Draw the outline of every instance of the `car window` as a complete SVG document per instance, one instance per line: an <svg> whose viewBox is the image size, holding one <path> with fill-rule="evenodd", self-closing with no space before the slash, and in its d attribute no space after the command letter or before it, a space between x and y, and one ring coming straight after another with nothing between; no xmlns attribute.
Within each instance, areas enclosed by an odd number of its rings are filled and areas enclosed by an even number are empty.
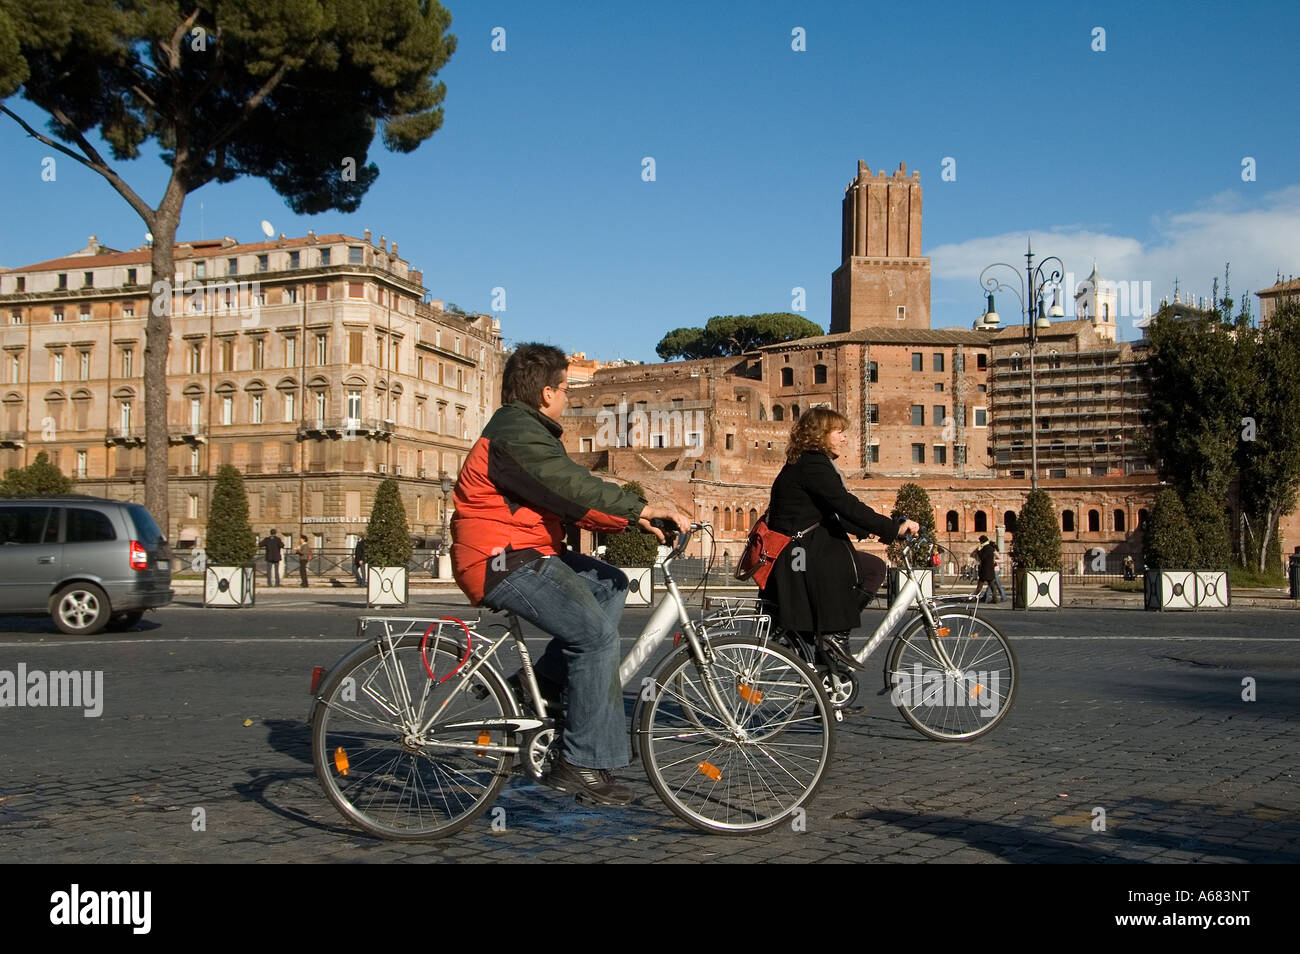
<svg viewBox="0 0 1300 954"><path fill-rule="evenodd" d="M137 539L146 546L152 546L165 539L149 511L139 504L128 504L127 509L130 514L136 529Z"/></svg>
<svg viewBox="0 0 1300 954"><path fill-rule="evenodd" d="M0 545L23 544L41 544L50 508L46 507L0 507ZM57 533L57 520L54 526Z"/></svg>
<svg viewBox="0 0 1300 954"><path fill-rule="evenodd" d="M100 511L80 508L67 508L66 516L65 540L69 543L79 542L110 541L116 539L116 533L109 517Z"/></svg>

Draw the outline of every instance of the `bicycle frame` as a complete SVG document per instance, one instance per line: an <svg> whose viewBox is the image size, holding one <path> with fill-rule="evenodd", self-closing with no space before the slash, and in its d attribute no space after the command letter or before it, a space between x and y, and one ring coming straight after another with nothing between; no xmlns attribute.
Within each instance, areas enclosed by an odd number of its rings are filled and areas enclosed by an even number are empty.
<svg viewBox="0 0 1300 954"><path fill-rule="evenodd" d="M500 673L490 660L505 642L504 637L495 640L476 631L481 617L471 624L451 617L435 620L401 617L359 617L358 634L363 637L367 625L382 624L384 633L377 636L390 686L396 686L404 712L411 714L413 724L407 728L413 744L466 749L490 749L518 754L520 746L430 740L429 736L436 728L451 729L512 727L512 731L527 731L545 727L548 714L517 615L509 613L509 629L521 659L521 675L539 718L535 719L516 714L503 718L439 725L437 719L455 697L467 690L473 676L486 666L499 681ZM435 644L443 638L442 625L461 626L471 642L465 663L450 675L459 675L461 684L449 694L436 711L415 723L415 704L405 680L390 671L388 661L394 652L394 638L422 633L427 636L436 629ZM671 572L671 563L685 548L693 532L708 525L696 525L681 534L660 561L668 592L655 609L619 667L620 684L626 687L673 630L678 624L696 659L707 663L711 657L707 642L702 639ZM728 730L744 735L744 731L725 704L713 680L711 666L701 666L702 681L717 711L725 714ZM432 680L425 685L420 704L421 712ZM404 627L394 634L394 624ZM478 648L485 642L489 649Z"/></svg>

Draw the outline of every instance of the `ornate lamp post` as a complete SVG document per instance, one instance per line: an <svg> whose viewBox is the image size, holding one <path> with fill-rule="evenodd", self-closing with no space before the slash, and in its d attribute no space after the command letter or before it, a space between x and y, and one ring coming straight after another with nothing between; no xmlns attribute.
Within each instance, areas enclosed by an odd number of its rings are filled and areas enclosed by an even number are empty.
<svg viewBox="0 0 1300 954"><path fill-rule="evenodd" d="M455 481L444 472L441 476L440 483L442 494L441 521L441 539L438 560L438 579L443 580L451 578L451 568L450 551L448 539L448 519L447 510L449 497Z"/></svg>
<svg viewBox="0 0 1300 954"><path fill-rule="evenodd" d="M1036 390L1034 352L1038 331L1050 328L1050 318L1064 317L1064 310L1060 303L1060 292L1064 266L1060 258L1052 255L1035 266L1031 244L1027 240L1025 279L1016 267L1006 263L996 263L985 268L979 277L982 290L987 296L987 310L981 319L986 328L996 328L1001 320L995 309L993 293L1005 290L1016 295L1022 306L1022 322L1027 329L1029 347L1031 406L1030 426L1032 467L1031 487L1038 488L1037 425ZM994 272L998 269L1005 269L1015 276L1016 281L1014 285L1001 281ZM1048 287L1053 287L1053 303L1048 309L1045 305L1044 294ZM1046 268L1053 262L1057 263L1050 269ZM1026 277L1028 285L1026 296Z"/></svg>

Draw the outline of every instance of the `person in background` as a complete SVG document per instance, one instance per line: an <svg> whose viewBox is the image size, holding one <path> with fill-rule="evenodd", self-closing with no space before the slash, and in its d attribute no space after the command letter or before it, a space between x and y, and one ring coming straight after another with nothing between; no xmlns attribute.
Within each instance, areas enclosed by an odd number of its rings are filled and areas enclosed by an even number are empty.
<svg viewBox="0 0 1300 954"><path fill-rule="evenodd" d="M364 587L366 583L365 570L365 554L364 537L359 537L355 545L353 555L354 573L358 586Z"/></svg>
<svg viewBox="0 0 1300 954"><path fill-rule="evenodd" d="M1123 580L1130 581L1135 579L1135 564L1132 555L1126 555L1123 562Z"/></svg>
<svg viewBox="0 0 1300 954"><path fill-rule="evenodd" d="M308 565L314 554L314 551L305 533L300 536L300 544L296 552L298 556L301 582L301 586L305 588L309 586L308 579Z"/></svg>
<svg viewBox="0 0 1300 954"><path fill-rule="evenodd" d="M278 536L278 531L273 528L268 536L258 543L264 550L267 567L267 586L280 587L280 564L284 548L284 543Z"/></svg>
<svg viewBox="0 0 1300 954"><path fill-rule="evenodd" d="M979 544L973 553L979 561L980 601L994 603L1002 602L1006 597L997 575L997 566L999 555L996 545L985 535L980 535ZM994 589L998 595L994 597Z"/></svg>

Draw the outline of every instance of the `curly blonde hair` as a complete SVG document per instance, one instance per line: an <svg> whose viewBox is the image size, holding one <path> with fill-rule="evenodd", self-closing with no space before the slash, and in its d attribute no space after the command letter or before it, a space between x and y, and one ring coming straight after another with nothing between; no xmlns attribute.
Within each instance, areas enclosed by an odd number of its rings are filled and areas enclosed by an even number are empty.
<svg viewBox="0 0 1300 954"><path fill-rule="evenodd" d="M814 407L802 415L792 428L786 453L786 462L793 465L805 450L818 450L834 457L829 444L829 435L832 431L848 429L849 420L842 414L828 407Z"/></svg>

